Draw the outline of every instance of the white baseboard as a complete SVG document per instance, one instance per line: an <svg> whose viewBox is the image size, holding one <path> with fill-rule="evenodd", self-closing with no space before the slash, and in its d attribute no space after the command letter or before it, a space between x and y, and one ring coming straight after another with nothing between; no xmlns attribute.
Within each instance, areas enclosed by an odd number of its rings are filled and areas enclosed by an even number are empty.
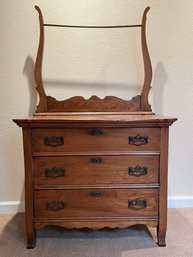
<svg viewBox="0 0 193 257"><path fill-rule="evenodd" d="M193 208L193 196L170 196L168 200L168 207L171 208Z"/></svg>
<svg viewBox="0 0 193 257"><path fill-rule="evenodd" d="M171 208L193 208L193 196L170 196L168 200L168 207ZM24 207L24 202L16 201L0 201L0 213L17 213L24 212L25 206Z"/></svg>
<svg viewBox="0 0 193 257"><path fill-rule="evenodd" d="M16 201L0 201L0 213L17 213L24 212L24 202Z"/></svg>

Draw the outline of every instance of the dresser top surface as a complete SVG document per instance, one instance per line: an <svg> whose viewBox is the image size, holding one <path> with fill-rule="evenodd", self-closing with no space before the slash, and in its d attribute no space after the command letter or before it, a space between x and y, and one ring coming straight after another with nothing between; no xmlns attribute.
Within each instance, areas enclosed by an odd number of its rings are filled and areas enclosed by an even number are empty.
<svg viewBox="0 0 193 257"><path fill-rule="evenodd" d="M94 124L103 125L118 125L116 126L123 125L127 126L138 125L143 126L147 125L158 126L169 126L178 119L166 116L152 115L147 115L115 114L107 114L75 113L67 113L63 114L45 114L30 116L25 118L12 120L17 124L22 127L27 126L38 126L45 125L43 126L56 125L64 125L71 124L84 125L91 124L96 125Z"/></svg>

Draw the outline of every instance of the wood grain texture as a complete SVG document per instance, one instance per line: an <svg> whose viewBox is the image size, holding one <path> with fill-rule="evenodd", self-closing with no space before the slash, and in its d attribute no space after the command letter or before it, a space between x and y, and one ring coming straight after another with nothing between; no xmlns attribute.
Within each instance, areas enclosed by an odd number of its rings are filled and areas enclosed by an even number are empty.
<svg viewBox="0 0 193 257"><path fill-rule="evenodd" d="M162 128L161 131L161 145L160 164L160 181L159 200L159 222L157 230L158 240L158 245L161 246L166 246L166 239L165 241L167 226L167 188L168 168L168 147L169 129L167 128Z"/></svg>
<svg viewBox="0 0 193 257"><path fill-rule="evenodd" d="M164 116L154 115L146 115L112 114L107 114L109 113L103 114L90 113L86 114L82 113L67 114L63 113L55 116L51 115L41 115L29 117L21 119L16 119L12 120L19 126L24 127L32 127L39 128L37 127L47 128L45 127L54 128L58 128L63 127L61 128L71 127L69 128L76 127L74 128L81 127L100 127L98 126L107 127L122 127L120 128L127 127L127 128L134 127L132 128L140 127L144 128L145 127L150 127L154 128L158 127L167 127L171 125L176 119L176 118Z"/></svg>
<svg viewBox="0 0 193 257"><path fill-rule="evenodd" d="M34 76L36 84L36 88L39 96L39 103L37 107L36 112L47 112L47 100L42 79L42 63L43 59L44 41L44 29L43 22L44 24L42 12L38 6L34 6L37 11L39 15L39 19L40 31L39 45L36 59L34 72Z"/></svg>
<svg viewBox="0 0 193 257"><path fill-rule="evenodd" d="M101 155L97 156L73 156L51 157L37 157L33 158L34 176L34 186L39 188L44 187L54 187L68 185L83 185L110 184L127 184L131 183L138 184L149 184L158 183L159 160L159 156L141 156L137 157L133 156L104 156ZM58 177L45 177L45 169L48 168L54 168L53 167L64 168L64 176ZM147 174L139 176L131 175L128 170L129 167L137 167L135 166L147 167ZM99 163L92 161L101 160Z"/></svg>
<svg viewBox="0 0 193 257"><path fill-rule="evenodd" d="M34 212L33 205L34 205L33 200L33 164L32 160L31 143L31 132L30 128L23 128L23 147L24 151L25 171L25 222L26 228L27 244L27 248L34 248L36 243L36 234L34 226L33 217L33 210Z"/></svg>
<svg viewBox="0 0 193 257"><path fill-rule="evenodd" d="M128 111L132 112L133 111L140 111L140 96L133 97L130 101L127 101L114 96L107 96L103 99L101 99L96 96L92 96L91 98L87 99L84 98L80 96L76 96L68 99L67 100L59 101L54 98L50 96L47 96L47 100L48 112L121 112Z"/></svg>
<svg viewBox="0 0 193 257"><path fill-rule="evenodd" d="M127 189L111 189L83 190L75 189L73 190L42 190L34 192L35 217L42 218L55 218L86 217L105 217L109 216L112 217L127 216L133 217L138 216L142 217L144 216L149 217L158 215L158 189L145 189L141 190L133 189L125 190ZM128 201L137 198L147 201L147 207L139 210L136 210L128 208ZM64 209L57 211L48 210L46 207L46 201L63 201L65 205ZM100 196L95 196L91 195L95 192L100 193Z"/></svg>
<svg viewBox="0 0 193 257"><path fill-rule="evenodd" d="M106 128L98 127L100 128L82 129L32 129L32 147L34 152L44 152L42 151L51 152L59 152L61 151L70 153L77 152L86 152L105 151L111 151L109 152L118 151L138 151L159 150L160 146L160 129L147 128L143 129L143 128L130 129L124 128ZM148 136L148 143L143 145L136 146L128 143L128 137L137 135L144 135ZM64 137L64 144L56 146L49 146L44 144L44 138L48 136ZM93 135L93 131L98 130L102 132L102 135L97 136Z"/></svg>
<svg viewBox="0 0 193 257"><path fill-rule="evenodd" d="M146 36L146 24L147 14L150 9L151 8L147 7L144 12L142 20L141 37L142 51L143 55L144 69L144 82L141 94L141 111L151 111L151 107L148 100L149 90L150 92L151 86L150 86L152 79L152 69L151 62L147 45Z"/></svg>
<svg viewBox="0 0 193 257"><path fill-rule="evenodd" d="M91 228L95 230L106 228L125 228L138 224L144 224L150 227L156 227L158 223L157 219L155 218L150 219L144 218L137 219L135 218L120 218L120 217L116 219L110 218L104 219L106 218L100 219L78 219L80 220L74 219L45 219L35 219L35 227L38 229L46 227L48 225L53 225L65 228L66 229L75 229Z"/></svg>
<svg viewBox="0 0 193 257"><path fill-rule="evenodd" d="M165 239L167 216L166 212L167 206L167 165L168 128L176 119L167 117L148 115L129 115L75 115L61 116L38 116L20 120L14 120L28 132L28 136L24 138L24 147L27 147L29 156L25 156L26 160L26 181L26 190L32 186L33 191L27 191L28 197L33 197L29 201L31 205L28 210L30 222L28 229L30 231L35 228L40 228L50 224L70 228L81 228L88 227L94 229L98 229L106 227L126 227L136 224L144 224L157 227L158 235L158 245L165 246ZM150 171L147 177L128 177L128 165L135 166L150 166ZM148 134L148 144L137 146L128 144L128 135L137 135L143 133ZM64 177L52 178L45 177L45 168L60 167L64 168ZM44 136L63 137L63 145L45 146ZM93 163L92 158L98 158L102 160ZM132 206L139 208L134 210Z"/></svg>

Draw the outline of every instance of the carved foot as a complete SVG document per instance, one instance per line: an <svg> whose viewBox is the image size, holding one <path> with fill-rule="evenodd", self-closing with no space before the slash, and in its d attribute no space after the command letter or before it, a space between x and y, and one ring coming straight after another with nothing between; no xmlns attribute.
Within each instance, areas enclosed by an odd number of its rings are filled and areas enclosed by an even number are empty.
<svg viewBox="0 0 193 257"><path fill-rule="evenodd" d="M25 248L29 249L33 249L35 247L36 243L36 241L31 241L29 242L28 240L27 247Z"/></svg>
<svg viewBox="0 0 193 257"><path fill-rule="evenodd" d="M166 245L166 239L165 241L166 235L166 226L165 222L164 225L162 222L162 226L158 226L157 229L157 239L158 243L157 243L159 247L165 247Z"/></svg>
<svg viewBox="0 0 193 257"><path fill-rule="evenodd" d="M27 247L25 248L29 249L33 249L35 247L36 243L36 231L34 228L33 230L27 231Z"/></svg>
<svg viewBox="0 0 193 257"><path fill-rule="evenodd" d="M161 247L165 247L166 245L165 239L164 241L159 240L161 241L158 241L158 246Z"/></svg>

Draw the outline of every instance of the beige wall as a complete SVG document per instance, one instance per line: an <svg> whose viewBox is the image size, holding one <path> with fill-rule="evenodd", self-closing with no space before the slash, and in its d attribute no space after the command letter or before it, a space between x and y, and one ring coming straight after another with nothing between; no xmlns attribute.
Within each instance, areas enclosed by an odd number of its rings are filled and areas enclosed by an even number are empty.
<svg viewBox="0 0 193 257"><path fill-rule="evenodd" d="M10 120L34 113L37 97L34 87L33 72L34 62L37 50L39 31L37 14L34 8L35 3L40 6L45 18L45 22L73 24L113 24L140 23L143 10L148 4L151 8L147 25L148 39L154 74L152 86L152 93L150 99L153 109L156 113L176 117L180 119L170 128L169 186L169 196L193 196L193 189L192 185L193 177L193 113L193 17L193 1L169 0L138 0L134 1L130 0L88 0L28 1L15 1L7 0L1 1L0 10L0 68L0 108L1 112L0 155L0 201L19 201L23 195L23 163L21 130ZM103 97L107 95L117 95L128 100L132 94L139 92L139 86L143 80L143 71L139 40L139 33L133 30L94 31L63 29L52 29L46 28L46 39L50 42L46 44L43 74L47 93L52 94L60 98L66 98L78 94L87 97L93 94ZM136 85L136 90L131 89Z"/></svg>

